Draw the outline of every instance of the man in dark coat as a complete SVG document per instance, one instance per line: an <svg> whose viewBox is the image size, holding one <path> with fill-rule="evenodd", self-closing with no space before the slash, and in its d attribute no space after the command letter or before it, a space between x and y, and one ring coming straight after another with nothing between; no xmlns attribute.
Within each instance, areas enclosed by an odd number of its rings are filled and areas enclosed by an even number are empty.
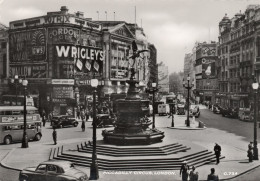
<svg viewBox="0 0 260 181"><path fill-rule="evenodd" d="M214 147L214 151L216 156L216 164L219 164L219 160L221 153L221 146L216 143Z"/></svg>
<svg viewBox="0 0 260 181"><path fill-rule="evenodd" d="M188 164L187 166L187 161L184 161L181 167L180 172L180 177L182 174L182 181L188 181L188 177L189 173L188 174L189 168Z"/></svg>
<svg viewBox="0 0 260 181"><path fill-rule="evenodd" d="M215 169L213 168L211 168L211 174L208 175L207 181L219 181L218 175L215 174Z"/></svg>
<svg viewBox="0 0 260 181"><path fill-rule="evenodd" d="M57 133L55 128L53 128L53 134L52 132L53 139L55 146L57 143Z"/></svg>

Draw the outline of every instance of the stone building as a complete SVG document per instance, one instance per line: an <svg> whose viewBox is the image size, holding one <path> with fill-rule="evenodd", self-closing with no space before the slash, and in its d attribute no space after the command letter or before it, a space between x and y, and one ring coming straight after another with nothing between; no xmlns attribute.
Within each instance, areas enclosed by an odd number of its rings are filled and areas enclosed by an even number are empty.
<svg viewBox="0 0 260 181"><path fill-rule="evenodd" d="M219 26L219 56L220 60L219 71L219 81L220 91L219 89L220 102L222 106L239 107L250 107L250 102L252 90L252 84L255 78L259 83L260 77L260 34L260 5L249 5L244 13L238 12L233 18L229 19L227 15L220 21Z"/></svg>
<svg viewBox="0 0 260 181"><path fill-rule="evenodd" d="M20 20L10 22L8 35L9 43L7 58L8 63L6 71L10 69L8 77L10 79L17 75L21 78L28 80L28 94L37 98L40 110L54 111L54 114L61 114L72 113L74 108L79 105L86 106L92 97L92 89L90 85L90 81L93 77L99 80L98 93L99 98L106 97L106 95L126 93L128 86L126 83L130 76L128 72L130 67L134 66L137 72L135 78L140 81L143 86L146 86L150 78L149 57L149 53L141 53L135 62L128 57L132 55L132 42L135 40L139 50L148 49L148 42L143 30L135 24L130 24L123 21L94 21L90 18L85 18L83 12L69 13L67 6L62 6L59 12L47 12L47 15ZM9 87L12 87L9 80Z"/></svg>

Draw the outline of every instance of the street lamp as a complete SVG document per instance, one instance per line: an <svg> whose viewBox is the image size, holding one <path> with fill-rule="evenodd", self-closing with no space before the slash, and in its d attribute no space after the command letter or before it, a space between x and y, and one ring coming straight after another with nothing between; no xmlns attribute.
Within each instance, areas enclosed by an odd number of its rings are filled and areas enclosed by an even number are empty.
<svg viewBox="0 0 260 181"><path fill-rule="evenodd" d="M189 113L189 109L190 105L189 106L190 102L189 104L190 94L190 90L192 89L193 85L192 83L190 86L190 77L188 73L187 81L187 85L183 80L183 87L187 89L188 91L187 104L188 102L187 115L187 121L186 119L187 123L187 127L190 127Z"/></svg>
<svg viewBox="0 0 260 181"><path fill-rule="evenodd" d="M19 79L18 75L16 75L15 74L14 79L12 77L11 82L12 83L16 84L15 85L15 89L16 99L16 106L17 104L17 91L18 83L22 84L20 83L22 83L22 79Z"/></svg>
<svg viewBox="0 0 260 181"><path fill-rule="evenodd" d="M254 90L254 141L253 154L253 158L254 160L258 160L258 155L257 140L257 102L258 104L257 99L257 91L259 86L258 82L254 82L252 85L252 87Z"/></svg>
<svg viewBox="0 0 260 181"><path fill-rule="evenodd" d="M152 127L154 130L155 126L155 95L156 87L156 83L152 83L152 87L153 97L153 123Z"/></svg>
<svg viewBox="0 0 260 181"><path fill-rule="evenodd" d="M24 130L23 135L22 144L22 148L28 148L28 138L26 130L27 129L26 116L27 112L26 107L26 89L28 84L28 80L22 80L22 84L24 87L24 108L23 112L24 116L24 124L23 129L24 127L23 132Z"/></svg>
<svg viewBox="0 0 260 181"><path fill-rule="evenodd" d="M98 79L91 79L91 87L95 88L94 89L93 94L93 145L92 160L90 172L90 180L95 180L99 179L98 165L97 161L96 148L96 97L97 89L96 91L98 84Z"/></svg>
<svg viewBox="0 0 260 181"><path fill-rule="evenodd" d="M157 84L156 83L152 83L152 88L146 89L146 93L147 93L151 94L152 92L153 96L152 100L153 114L153 122L152 127L154 130L155 126L155 92L159 89L156 88Z"/></svg>

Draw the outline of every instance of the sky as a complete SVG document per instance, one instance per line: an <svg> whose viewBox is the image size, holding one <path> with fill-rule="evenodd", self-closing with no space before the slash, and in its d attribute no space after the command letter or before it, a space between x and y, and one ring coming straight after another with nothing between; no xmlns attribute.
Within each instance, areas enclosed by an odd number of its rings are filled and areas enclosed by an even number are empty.
<svg viewBox="0 0 260 181"><path fill-rule="evenodd" d="M201 42L218 41L218 25L221 20L226 14L230 18L240 11L244 13L248 5L255 4L260 4L260 0L0 0L0 22L8 26L10 21L46 15L48 12L59 11L61 6L67 6L71 14L78 11L84 12L84 17L96 20L114 20L115 14L115 20L124 21L131 23L136 23L143 28L149 42L155 45L157 49L157 63L162 62L167 65L170 73L183 71L184 61L184 57L186 53L191 53L196 41Z"/></svg>

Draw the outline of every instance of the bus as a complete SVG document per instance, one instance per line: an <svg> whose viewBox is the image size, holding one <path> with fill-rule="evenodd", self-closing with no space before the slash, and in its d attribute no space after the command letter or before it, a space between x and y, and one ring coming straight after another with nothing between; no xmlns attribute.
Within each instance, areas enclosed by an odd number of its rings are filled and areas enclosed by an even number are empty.
<svg viewBox="0 0 260 181"><path fill-rule="evenodd" d="M16 102L17 104L17 106L23 106L24 104L24 96L22 95L2 95L2 98L1 99L2 105L11 106L16 106ZM36 106L35 103L35 102L32 96L26 96L26 105L29 106Z"/></svg>
<svg viewBox="0 0 260 181"><path fill-rule="evenodd" d="M0 106L0 143L9 144L13 142L17 142L22 141L23 136L24 118L23 111L24 113L24 107L22 106ZM28 140L33 140L38 141L40 140L42 136L41 129L41 121L40 116L36 107L28 106L26 107L27 115L26 113L27 128L27 132Z"/></svg>

